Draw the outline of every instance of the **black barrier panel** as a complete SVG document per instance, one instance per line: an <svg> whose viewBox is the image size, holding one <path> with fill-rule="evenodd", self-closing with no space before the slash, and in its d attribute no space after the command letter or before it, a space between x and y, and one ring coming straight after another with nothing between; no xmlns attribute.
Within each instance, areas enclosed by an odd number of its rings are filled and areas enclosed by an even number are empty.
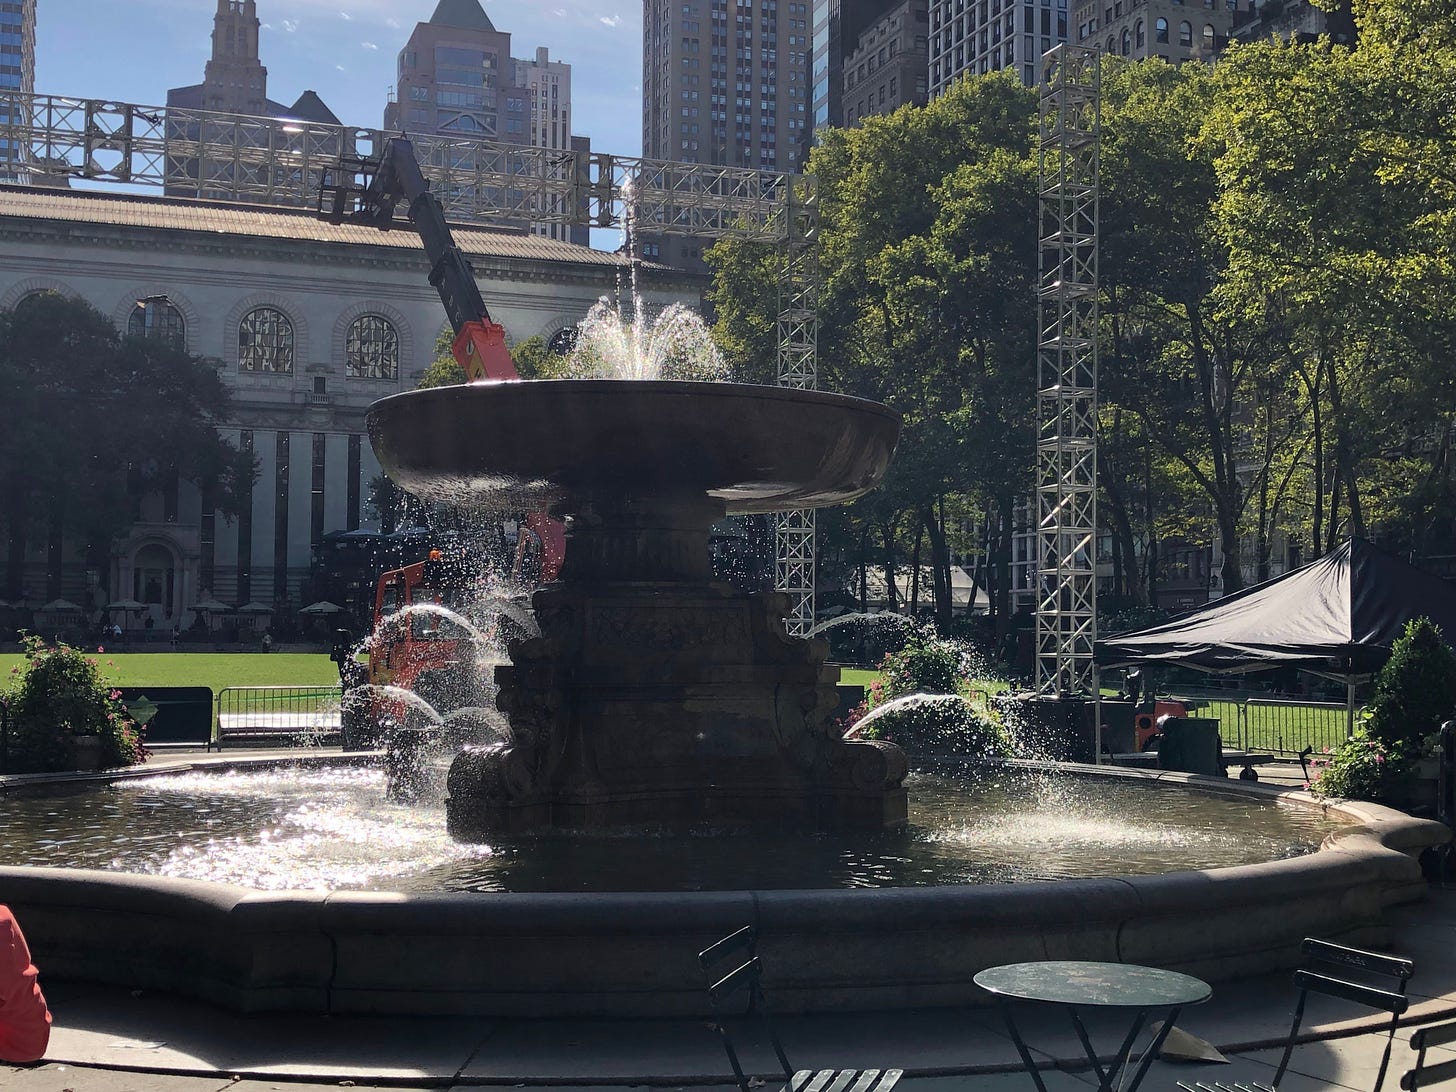
<svg viewBox="0 0 1456 1092"><path fill-rule="evenodd" d="M121 687L121 699L133 716L146 722L145 743L150 744L207 744L211 742L213 727L213 693L209 687Z"/></svg>

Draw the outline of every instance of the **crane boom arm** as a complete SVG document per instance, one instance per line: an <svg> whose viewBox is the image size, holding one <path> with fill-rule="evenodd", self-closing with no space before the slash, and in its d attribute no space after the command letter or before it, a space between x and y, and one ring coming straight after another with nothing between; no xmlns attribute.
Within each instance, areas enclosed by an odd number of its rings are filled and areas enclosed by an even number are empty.
<svg viewBox="0 0 1456 1092"><path fill-rule="evenodd" d="M505 341L504 328L492 320L478 289L471 264L455 242L441 204L431 190L421 170L411 142L402 136L389 139L378 159L357 164L368 181L361 187L346 182L326 187L320 199L320 214L333 223L356 222L388 230L394 226L396 208L402 203L423 244L430 266L429 281L439 294L455 335L451 350L470 381L519 378ZM326 208L322 207L326 194L332 194L332 200Z"/></svg>

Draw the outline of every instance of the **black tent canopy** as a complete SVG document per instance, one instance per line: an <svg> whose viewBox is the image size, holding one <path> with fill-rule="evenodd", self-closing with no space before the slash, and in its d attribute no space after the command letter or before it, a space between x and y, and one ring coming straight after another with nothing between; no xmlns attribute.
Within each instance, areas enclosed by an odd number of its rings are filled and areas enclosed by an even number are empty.
<svg viewBox="0 0 1456 1092"><path fill-rule="evenodd" d="M1094 643L1094 663L1101 669L1160 662L1180 665L1215 674L1234 674L1292 665L1346 683L1347 731L1354 731L1355 684L1377 671L1411 619L1430 617L1448 641L1456 640L1456 585L1423 571L1358 536L1317 561L1149 628L1117 635Z"/></svg>
<svg viewBox="0 0 1456 1092"><path fill-rule="evenodd" d="M1422 571L1363 538L1353 538L1322 559L1149 628L1096 641L1094 657L1099 667L1116 667L1153 662L1173 663L1212 673L1240 673L1291 665L1349 681L1373 673L1381 664L1408 621L1425 615L1439 626L1448 641L1456 640L1456 585Z"/></svg>

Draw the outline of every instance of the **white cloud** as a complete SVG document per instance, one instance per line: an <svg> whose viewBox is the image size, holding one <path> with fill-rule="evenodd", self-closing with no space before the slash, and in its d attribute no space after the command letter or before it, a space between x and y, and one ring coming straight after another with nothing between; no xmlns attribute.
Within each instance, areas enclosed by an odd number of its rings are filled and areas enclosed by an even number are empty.
<svg viewBox="0 0 1456 1092"><path fill-rule="evenodd" d="M342 65L336 64L335 69L340 72L345 72L348 70Z"/></svg>
<svg viewBox="0 0 1456 1092"><path fill-rule="evenodd" d="M384 20L385 25L391 29L401 29L402 25L399 20L393 17L389 17Z"/></svg>
<svg viewBox="0 0 1456 1092"><path fill-rule="evenodd" d="M599 22L604 25L612 28L616 28L621 24L622 20L619 15L614 15L610 16L603 16L599 18Z"/></svg>
<svg viewBox="0 0 1456 1092"><path fill-rule="evenodd" d="M361 47L367 50L376 51L379 49L378 45L369 41L361 41Z"/></svg>
<svg viewBox="0 0 1456 1092"><path fill-rule="evenodd" d="M296 31L299 25L298 20L292 19L284 19L281 24L284 30L289 33L292 33Z"/></svg>
<svg viewBox="0 0 1456 1092"><path fill-rule="evenodd" d="M339 14L340 18L346 21L352 21L352 17L349 13L344 11L340 11Z"/></svg>

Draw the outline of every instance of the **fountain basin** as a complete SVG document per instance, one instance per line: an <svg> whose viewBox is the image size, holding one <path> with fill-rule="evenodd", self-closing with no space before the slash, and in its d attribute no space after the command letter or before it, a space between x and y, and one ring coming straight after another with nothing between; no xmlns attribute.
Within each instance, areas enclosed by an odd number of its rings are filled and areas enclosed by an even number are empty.
<svg viewBox="0 0 1456 1092"><path fill-rule="evenodd" d="M878 828L901 826L906 816L905 756L891 743L843 740L835 725L837 668L826 666L827 643L789 636L784 622L793 604L785 594L742 594L712 579L708 530L722 515L810 508L849 501L873 489L888 468L899 431L899 415L877 403L805 389L691 381L559 380L479 383L404 393L375 402L368 413L371 443L388 477L414 495L459 507L515 510L546 507L570 520L564 566L532 599L539 635L509 644L511 664L496 669L497 707L509 717L514 740L507 748L461 753L449 773L449 829L460 839L485 839L502 832L657 823L683 826L752 817L761 827Z"/></svg>
<svg viewBox="0 0 1456 1092"><path fill-rule="evenodd" d="M407 491L436 502L501 509L538 509L558 505L564 497L628 490L641 495L708 495L722 502L729 513L759 513L844 503L868 492L885 474L898 437L900 416L878 403L826 392L756 385L689 381L551 380L488 382L407 392L380 400L369 411L370 440L385 472Z"/></svg>
<svg viewBox="0 0 1456 1092"><path fill-rule="evenodd" d="M554 1016L675 1016L704 1013L705 998L695 953L745 922L757 924L774 1003L785 1011L868 1011L987 1003L970 979L984 966L1047 958L1119 960L1171 967L1216 981L1296 963L1300 939L1312 935L1366 944L1384 943L1383 910L1424 896L1417 853L1450 837L1445 827L1372 805L1340 804L1332 808L1351 823L1308 856L1232 868L1056 882L912 889L417 895L378 892L256 891L231 885L83 870L0 867L0 892L21 917L46 975L182 993L246 1011ZM1318 807L1307 795L1179 775L1087 772L1090 776L1171 782L1199 791L1234 792Z"/></svg>

